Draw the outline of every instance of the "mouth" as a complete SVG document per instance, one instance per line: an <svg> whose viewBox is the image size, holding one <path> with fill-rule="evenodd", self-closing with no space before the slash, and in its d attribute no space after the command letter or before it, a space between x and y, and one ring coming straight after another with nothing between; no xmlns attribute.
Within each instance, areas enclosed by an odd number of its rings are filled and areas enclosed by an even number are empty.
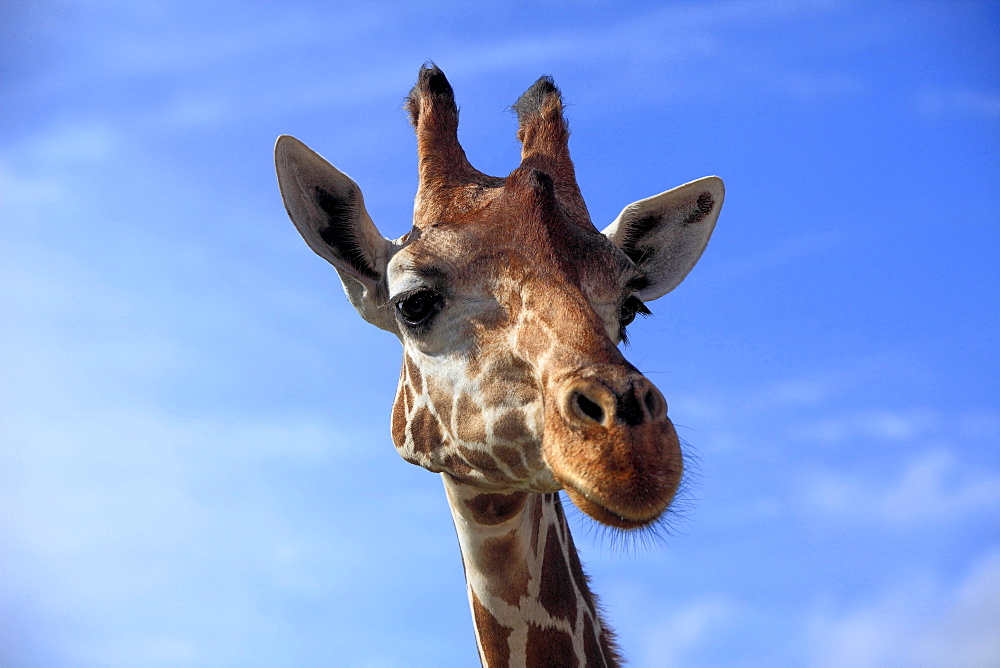
<svg viewBox="0 0 1000 668"><path fill-rule="evenodd" d="M662 504L658 503L648 509L613 509L595 499L594 495L586 493L575 486L564 482L564 490L572 502L582 511L595 520L605 525L625 530L639 529L654 523L663 513L669 505L669 498Z"/></svg>

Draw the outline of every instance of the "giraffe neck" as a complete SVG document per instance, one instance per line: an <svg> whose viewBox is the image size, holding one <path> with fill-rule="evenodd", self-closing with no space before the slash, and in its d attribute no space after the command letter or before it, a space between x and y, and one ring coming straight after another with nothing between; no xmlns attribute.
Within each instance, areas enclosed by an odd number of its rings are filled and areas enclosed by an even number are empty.
<svg viewBox="0 0 1000 668"><path fill-rule="evenodd" d="M557 493L537 494L516 491L488 492L459 482L448 474L442 474L459 540L481 662L490 668L513 666L618 666L611 631L604 626L580 563Z"/></svg>

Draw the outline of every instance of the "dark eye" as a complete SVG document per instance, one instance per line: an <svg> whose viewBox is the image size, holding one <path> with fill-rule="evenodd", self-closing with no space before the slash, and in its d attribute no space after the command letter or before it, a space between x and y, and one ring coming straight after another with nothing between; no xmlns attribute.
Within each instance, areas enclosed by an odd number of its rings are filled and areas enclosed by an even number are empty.
<svg viewBox="0 0 1000 668"><path fill-rule="evenodd" d="M621 308L620 319L620 325L624 327L630 324L634 321L636 314L633 306L626 302Z"/></svg>
<svg viewBox="0 0 1000 668"><path fill-rule="evenodd" d="M623 328L632 323L635 318L637 313L646 316L651 314L650 310L636 296L631 296L622 305L620 313L620 325Z"/></svg>
<svg viewBox="0 0 1000 668"><path fill-rule="evenodd" d="M439 310L442 300L438 294L430 290L419 290L396 303L397 309L404 322L411 326L418 326L425 323Z"/></svg>
<svg viewBox="0 0 1000 668"><path fill-rule="evenodd" d="M626 332L626 327L633 322L637 313L646 316L651 315L651 311L645 306L641 300L634 296L630 296L623 304L620 311L620 328L619 335L621 342L628 346L628 338Z"/></svg>

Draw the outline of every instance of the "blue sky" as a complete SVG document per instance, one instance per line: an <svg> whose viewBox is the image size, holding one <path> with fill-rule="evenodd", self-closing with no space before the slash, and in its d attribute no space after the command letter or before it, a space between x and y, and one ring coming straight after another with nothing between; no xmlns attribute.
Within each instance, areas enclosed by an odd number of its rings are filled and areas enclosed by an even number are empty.
<svg viewBox="0 0 1000 668"><path fill-rule="evenodd" d="M633 666L983 666L1000 664L1000 393L998 387L1000 144L1000 14L995 3L698 2L694 3L381 3L8 2L0 5L0 393L0 664L15 666L465 666L476 662L458 549L439 479L399 459L387 431L400 354L396 339L361 322L344 298L334 270L305 247L283 212L270 155L277 134L294 134L358 180L373 218L389 238L407 231L416 184L414 142L400 105L422 62L431 58L450 76L462 109L461 140L476 167L503 176L519 162L514 118L503 110L541 74L552 74L566 97L579 182L599 228L630 202L711 173L725 178L728 197L708 252L684 283L631 328L629 356L662 389L697 470L672 534L658 545L616 545L580 517L574 527L596 590Z"/></svg>

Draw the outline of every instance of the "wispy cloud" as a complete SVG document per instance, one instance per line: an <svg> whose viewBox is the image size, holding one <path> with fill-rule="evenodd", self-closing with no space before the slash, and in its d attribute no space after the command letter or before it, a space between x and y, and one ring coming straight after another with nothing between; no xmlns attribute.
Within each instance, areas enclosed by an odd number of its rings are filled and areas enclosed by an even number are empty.
<svg viewBox="0 0 1000 668"><path fill-rule="evenodd" d="M645 632L641 652L641 665L672 667L693 665L690 654L693 650L701 649L714 638L718 636L723 627L735 621L739 614L739 606L727 598L716 596L693 601L650 626Z"/></svg>
<svg viewBox="0 0 1000 668"><path fill-rule="evenodd" d="M17 170L6 160L0 159L0 203L11 216L22 216L29 207L36 207L41 204L52 201L61 195L63 188L61 180L48 173L32 176L27 175Z"/></svg>
<svg viewBox="0 0 1000 668"><path fill-rule="evenodd" d="M933 410L925 408L914 408L905 411L895 410L869 410L835 417L831 416L793 426L789 430L789 435L796 440L814 441L827 444L842 443L859 439L872 439L878 441L909 441L921 436L926 436L931 430L941 427L941 416Z"/></svg>
<svg viewBox="0 0 1000 668"><path fill-rule="evenodd" d="M996 620L1000 618L1000 551L981 555L958 582L948 585L926 577L905 582L854 608L837 612L827 611L815 614L809 623L809 664L818 668L848 666L860 668L895 665L949 668L990 666L1000 664L1000 637L996 632Z"/></svg>
<svg viewBox="0 0 1000 668"><path fill-rule="evenodd" d="M936 88L922 90L914 97L917 110L924 116L935 120L940 119L970 118L986 120L995 120L1000 118L1000 92L984 90L967 89L949 89Z"/></svg>
<svg viewBox="0 0 1000 668"><path fill-rule="evenodd" d="M727 35L742 29L767 29L787 21L836 13L835 3L750 2L708 2L636 10L597 24L578 25L564 15L556 25L543 20L523 21L518 30L488 39L436 41L429 26L424 40L412 37L413 25L444 23L459 28L451 3L422 3L419 13L400 4L391 9L352 4L329 10L292 6L273 22L231 20L220 11L161 3L76 14L81 22L102 22L100 42L85 30L67 44L67 64L12 88L11 92L58 109L68 95L84 108L96 105L99 113L115 115L117 122L153 132L156 128L222 125L235 117L362 104L366 101L399 99L410 83L417 63L432 56L453 76L474 79L505 77L521 69L567 68L567 77L586 72L588 85L574 98L579 102L592 91L603 99L625 86L661 98L666 92L689 105L700 99L730 99L737 94L756 95L758 90L796 100L856 94L865 85L847 72L813 71L792 64L761 59L746 50L754 44L731 45ZM259 81L252 64L271 58L274 52L298 53L300 62L277 77ZM486 21L494 9L484 7L466 16L464 22ZM361 60L354 54L391 41L396 43ZM135 97L124 116L115 100ZM140 33L128 27L137 21L148 27ZM711 71L712 77L698 76L698 71ZM665 80L676 80L677 86L664 86Z"/></svg>
<svg viewBox="0 0 1000 668"><path fill-rule="evenodd" d="M1000 507L1000 471L976 470L962 464L956 454L947 450L932 450L915 455L904 462L900 471L888 480L858 473L817 472L808 478L803 492L809 508L828 516L853 521L886 523L890 525L912 527L956 521L971 515L998 511Z"/></svg>

